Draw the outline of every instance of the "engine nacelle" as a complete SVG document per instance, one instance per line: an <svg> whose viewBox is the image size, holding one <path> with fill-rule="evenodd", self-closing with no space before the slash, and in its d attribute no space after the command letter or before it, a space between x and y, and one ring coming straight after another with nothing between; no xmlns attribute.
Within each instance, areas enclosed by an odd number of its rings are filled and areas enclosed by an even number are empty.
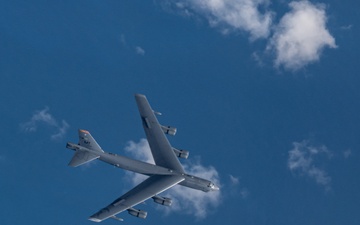
<svg viewBox="0 0 360 225"><path fill-rule="evenodd" d="M144 219L147 217L147 212L142 210L138 210L133 208L129 208L128 211L128 212L130 215Z"/></svg>
<svg viewBox="0 0 360 225"><path fill-rule="evenodd" d="M165 126L161 125L161 127L164 133L167 134L174 136L176 134L177 130L177 128L169 126Z"/></svg>
<svg viewBox="0 0 360 225"><path fill-rule="evenodd" d="M154 201L155 202L159 204L167 206L171 206L172 202L172 199L164 197L159 196L155 196L153 197L152 197Z"/></svg>
<svg viewBox="0 0 360 225"><path fill-rule="evenodd" d="M80 149L80 146L76 144L69 142L66 144L66 148L76 151L76 150Z"/></svg>
<svg viewBox="0 0 360 225"><path fill-rule="evenodd" d="M177 148L173 148L173 150L175 153L177 157L187 159L189 155L189 151L176 149Z"/></svg>

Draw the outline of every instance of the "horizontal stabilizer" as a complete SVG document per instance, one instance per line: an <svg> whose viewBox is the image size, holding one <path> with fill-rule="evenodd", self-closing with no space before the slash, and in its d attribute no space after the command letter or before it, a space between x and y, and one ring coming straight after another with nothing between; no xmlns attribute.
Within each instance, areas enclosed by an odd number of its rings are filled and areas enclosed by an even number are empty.
<svg viewBox="0 0 360 225"><path fill-rule="evenodd" d="M76 150L76 151L72 159L69 164L69 166L76 167L78 166L86 163L96 159L100 157L99 155L94 154L87 151L81 150Z"/></svg>

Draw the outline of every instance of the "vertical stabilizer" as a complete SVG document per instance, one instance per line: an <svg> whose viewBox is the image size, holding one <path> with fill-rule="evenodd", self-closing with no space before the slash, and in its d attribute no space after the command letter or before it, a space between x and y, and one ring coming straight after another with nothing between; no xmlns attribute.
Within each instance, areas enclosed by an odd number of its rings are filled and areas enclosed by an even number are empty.
<svg viewBox="0 0 360 225"><path fill-rule="evenodd" d="M76 151L74 155L69 164L69 166L76 167L96 159L100 157L96 152L104 152L95 140L88 131L84 130L79 130L79 143L78 145L70 143L67 144L67 148L72 149Z"/></svg>
<svg viewBox="0 0 360 225"><path fill-rule="evenodd" d="M87 148L91 150L102 152L104 152L93 137L92 136L89 131L83 130L79 130L79 145L83 147Z"/></svg>

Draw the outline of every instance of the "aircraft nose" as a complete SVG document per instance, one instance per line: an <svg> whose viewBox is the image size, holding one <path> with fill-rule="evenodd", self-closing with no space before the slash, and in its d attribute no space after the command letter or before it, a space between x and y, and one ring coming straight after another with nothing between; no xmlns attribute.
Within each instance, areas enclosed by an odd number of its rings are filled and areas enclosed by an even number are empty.
<svg viewBox="0 0 360 225"><path fill-rule="evenodd" d="M218 186L214 185L212 189L214 191L219 191L220 189Z"/></svg>

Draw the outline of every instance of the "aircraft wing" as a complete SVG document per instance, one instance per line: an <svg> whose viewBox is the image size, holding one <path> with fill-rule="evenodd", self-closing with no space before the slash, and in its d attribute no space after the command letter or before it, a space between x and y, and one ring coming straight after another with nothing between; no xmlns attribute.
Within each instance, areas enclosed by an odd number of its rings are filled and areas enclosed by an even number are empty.
<svg viewBox="0 0 360 225"><path fill-rule="evenodd" d="M177 175L153 175L129 191L106 207L102 209L98 212L91 216L89 219L95 222L99 222L113 216L138 204L170 188L184 180L185 178L181 176Z"/></svg>
<svg viewBox="0 0 360 225"><path fill-rule="evenodd" d="M180 172L184 172L183 168L174 152L159 123L145 95L137 94L136 93L135 97L141 118L143 123L143 127L145 131L150 148L156 165L160 166Z"/></svg>

